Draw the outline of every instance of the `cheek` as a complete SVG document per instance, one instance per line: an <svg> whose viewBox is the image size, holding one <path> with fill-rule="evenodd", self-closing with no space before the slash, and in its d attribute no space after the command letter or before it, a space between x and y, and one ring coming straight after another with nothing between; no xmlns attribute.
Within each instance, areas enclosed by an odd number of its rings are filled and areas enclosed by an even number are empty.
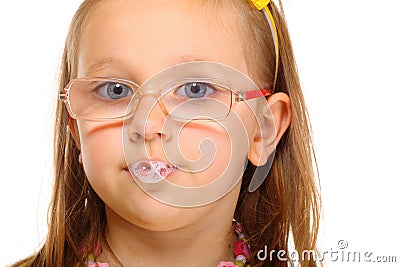
<svg viewBox="0 0 400 267"><path fill-rule="evenodd" d="M179 151L184 159L187 167L193 174L194 181L201 180L201 184L209 183L221 175L232 159L232 142L230 134L222 126L214 124L204 124L199 127L188 125L180 132L178 144L179 144Z"/></svg>
<svg viewBox="0 0 400 267"><path fill-rule="evenodd" d="M80 127L81 149L84 169L88 178L91 183L104 183L111 179L123 166L124 162L122 143L122 129L120 125L90 125L89 123L85 123Z"/></svg>
<svg viewBox="0 0 400 267"><path fill-rule="evenodd" d="M190 181L180 181L179 186L201 186L212 182L218 179L226 179L227 182L240 179L243 167L245 163L249 146L249 139L248 130L253 126L253 120L249 120L248 114L241 112L243 116L232 115L229 119L217 122L210 122L190 123L185 125L180 131L176 143L180 145L174 151L170 150L174 156L181 155L181 163L183 157L184 168L192 174ZM245 123L244 117L248 122Z"/></svg>

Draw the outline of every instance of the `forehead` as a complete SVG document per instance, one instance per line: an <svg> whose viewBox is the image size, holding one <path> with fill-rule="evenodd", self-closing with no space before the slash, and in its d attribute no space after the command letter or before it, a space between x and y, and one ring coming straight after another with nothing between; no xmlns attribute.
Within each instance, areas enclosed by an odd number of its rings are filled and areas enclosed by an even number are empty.
<svg viewBox="0 0 400 267"><path fill-rule="evenodd" d="M234 19L232 10L211 4L198 3L203 1L150 1L108 0L94 6L89 13L81 35L78 58L78 77L94 76L100 72L105 75L122 75L137 78L136 82L141 82L155 73L169 66L188 61L202 60L219 62L233 67L247 73L244 55L238 32L238 26Z"/></svg>

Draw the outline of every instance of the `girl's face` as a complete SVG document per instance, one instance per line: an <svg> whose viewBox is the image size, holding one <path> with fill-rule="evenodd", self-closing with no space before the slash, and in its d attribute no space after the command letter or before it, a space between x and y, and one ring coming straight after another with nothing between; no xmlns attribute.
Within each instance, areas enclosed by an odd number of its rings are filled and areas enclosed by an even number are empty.
<svg viewBox="0 0 400 267"><path fill-rule="evenodd" d="M193 208L181 208L168 205L154 199L154 195L162 197L161 201L170 204L167 196L178 197L171 192L163 192L164 188L142 189L128 170L130 164L148 159L157 162L171 162L176 166L180 165L179 158L186 158L185 163L209 156L211 164L200 171L191 169L190 164L184 168L176 169L167 177L167 181L178 186L197 188L208 184L222 177L238 181L243 170L247 155L256 134L257 124L252 111L256 102L251 103L239 102L233 108L231 115L221 122L193 122L185 123L168 120L158 105L152 106L155 102L155 96L145 95L140 98L134 117L123 122L89 122L78 119L75 139L80 147L85 171L92 186L105 203L107 210L131 223L150 230L168 230L183 227L204 216L212 210L219 212L224 212L232 218L240 188L240 182L224 188L212 199L205 197L204 206ZM81 37L78 58L78 77L116 77L132 81L140 85L153 75L170 66L189 61L212 61L228 65L248 75L243 51L239 38L239 31L230 11L187 1L110 1L101 2L91 9ZM205 139L212 140L211 146L207 146ZM203 151L198 147L201 143L206 145ZM192 201L188 194L188 204Z"/></svg>

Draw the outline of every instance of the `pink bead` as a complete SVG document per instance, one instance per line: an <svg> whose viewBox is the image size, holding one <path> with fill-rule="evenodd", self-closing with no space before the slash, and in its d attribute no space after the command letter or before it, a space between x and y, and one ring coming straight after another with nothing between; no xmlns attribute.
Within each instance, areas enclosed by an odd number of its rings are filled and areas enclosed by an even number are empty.
<svg viewBox="0 0 400 267"><path fill-rule="evenodd" d="M249 257L249 251L248 246L243 240L239 240L235 242L234 247L234 253L235 257L236 257L240 255L244 255L246 258Z"/></svg>
<svg viewBox="0 0 400 267"><path fill-rule="evenodd" d="M237 267L234 263L230 262L221 261L218 265L217 267Z"/></svg>
<svg viewBox="0 0 400 267"><path fill-rule="evenodd" d="M88 263L87 267L109 267L109 264L107 263L95 262L91 262L93 263Z"/></svg>
<svg viewBox="0 0 400 267"><path fill-rule="evenodd" d="M237 222L235 222L234 225L234 230L238 236L240 234L243 232L242 226Z"/></svg>

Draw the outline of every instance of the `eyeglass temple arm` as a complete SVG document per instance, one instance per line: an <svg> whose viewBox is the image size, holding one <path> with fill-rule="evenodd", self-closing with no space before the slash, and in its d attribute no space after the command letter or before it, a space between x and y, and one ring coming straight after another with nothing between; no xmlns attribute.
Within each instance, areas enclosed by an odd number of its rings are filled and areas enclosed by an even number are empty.
<svg viewBox="0 0 400 267"><path fill-rule="evenodd" d="M241 91L237 93L236 97L236 101L240 101L249 100L261 97L269 96L272 95L272 90L266 89L259 89L261 90L256 90L245 92Z"/></svg>

